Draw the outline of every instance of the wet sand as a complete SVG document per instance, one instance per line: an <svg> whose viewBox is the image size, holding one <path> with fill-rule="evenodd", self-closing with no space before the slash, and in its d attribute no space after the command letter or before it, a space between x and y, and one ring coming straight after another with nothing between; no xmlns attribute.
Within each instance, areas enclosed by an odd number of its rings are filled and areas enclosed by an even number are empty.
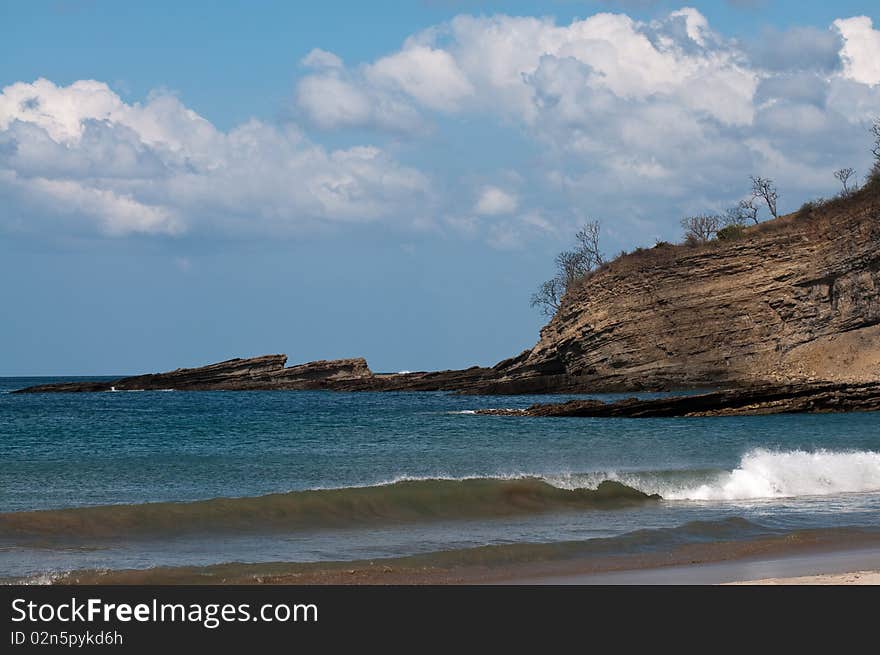
<svg viewBox="0 0 880 655"><path fill-rule="evenodd" d="M261 563L231 563L200 567L164 567L110 571L76 571L31 582L62 584L308 584L362 584L371 585L432 584L626 585L675 584L715 584L880 570L880 533L821 530L748 540L684 545L665 551L623 555L607 554L599 556L561 555L556 544L494 546L388 559L307 563L283 562Z"/></svg>
<svg viewBox="0 0 880 655"><path fill-rule="evenodd" d="M522 579L510 580L515 584L616 585L671 585L734 584L880 584L880 547L864 548L829 551L820 550L797 553L782 553L772 556L746 557L738 560L656 568L582 575L552 576L534 580Z"/></svg>

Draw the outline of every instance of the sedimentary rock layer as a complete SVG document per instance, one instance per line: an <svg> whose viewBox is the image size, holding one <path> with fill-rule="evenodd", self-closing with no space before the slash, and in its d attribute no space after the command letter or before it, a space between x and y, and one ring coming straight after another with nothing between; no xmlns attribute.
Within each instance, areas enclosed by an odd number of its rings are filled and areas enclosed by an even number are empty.
<svg viewBox="0 0 880 655"><path fill-rule="evenodd" d="M524 410L499 409L478 410L476 414L493 415L545 417L608 417L631 418L755 415L787 413L820 413L866 411L880 411L880 383L804 383L785 385L764 385L748 388L732 389L694 395L682 395L651 399L631 398L608 403L597 400L573 400L563 403L535 404Z"/></svg>
<svg viewBox="0 0 880 655"><path fill-rule="evenodd" d="M698 247L664 245L621 257L571 289L534 348L496 367L498 375L486 388L501 393L507 385L516 390L578 390L657 389L674 387L827 381L880 381L880 217L876 189L867 189L855 198L833 202L812 214L802 212L749 228L741 240L717 241Z"/></svg>
<svg viewBox="0 0 880 655"><path fill-rule="evenodd" d="M168 372L127 377L109 381L87 381L40 385L20 390L21 393L124 391L133 390L163 390L167 389L200 391L221 390L313 390L322 389L342 391L455 390L464 388L493 374L492 369L474 367L466 370L399 374L374 374L363 358L318 361L286 367L287 355L278 354L245 359L234 359L202 367L178 369Z"/></svg>

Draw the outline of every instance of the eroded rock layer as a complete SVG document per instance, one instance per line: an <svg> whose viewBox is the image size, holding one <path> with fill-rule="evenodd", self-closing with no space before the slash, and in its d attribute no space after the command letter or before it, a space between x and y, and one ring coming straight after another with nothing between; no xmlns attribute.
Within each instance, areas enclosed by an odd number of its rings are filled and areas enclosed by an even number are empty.
<svg viewBox="0 0 880 655"><path fill-rule="evenodd" d="M865 193L849 201L835 202L819 216L792 215L748 229L744 238L697 247L663 246L624 256L591 276L566 296L558 313L542 331L536 347L499 366L493 385L500 392L506 384L518 390L607 390L824 381L842 382L880 380L880 216L873 195Z"/></svg>

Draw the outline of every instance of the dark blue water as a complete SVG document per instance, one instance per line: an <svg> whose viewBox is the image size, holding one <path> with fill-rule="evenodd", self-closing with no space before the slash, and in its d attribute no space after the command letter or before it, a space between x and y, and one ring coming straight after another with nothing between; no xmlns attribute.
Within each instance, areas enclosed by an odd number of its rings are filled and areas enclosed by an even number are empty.
<svg viewBox="0 0 880 655"><path fill-rule="evenodd" d="M411 525L312 531L308 534L241 535L208 545L197 537L155 540L150 545L109 543L83 549L15 544L0 552L0 577L46 570L231 561L346 559L387 556L481 544L590 538L738 515L770 526L880 525L880 434L877 413L669 419L572 419L480 416L466 413L479 408L512 407L569 399L574 396L473 397L439 393L228 392L139 392L14 395L8 391L49 379L0 378L0 512L252 496L300 490L375 485L402 479L537 476L561 488L592 488L607 478L665 497L663 503L618 511L562 512L500 519L422 522Z"/></svg>

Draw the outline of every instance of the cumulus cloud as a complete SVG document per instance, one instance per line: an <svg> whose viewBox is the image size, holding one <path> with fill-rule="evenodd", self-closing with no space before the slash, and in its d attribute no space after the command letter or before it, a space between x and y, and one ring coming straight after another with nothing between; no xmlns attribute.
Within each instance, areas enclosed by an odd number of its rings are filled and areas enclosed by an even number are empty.
<svg viewBox="0 0 880 655"><path fill-rule="evenodd" d="M788 202L797 202L798 194L819 192L834 186L829 171L843 165L867 166L865 122L877 98L873 85L880 80L878 33L866 17L839 20L827 29L799 27L767 34L760 42L749 44L720 35L697 9L684 8L652 21L638 21L619 13L602 13L562 25L550 18L463 15L410 37L400 51L347 73L362 87L390 93L422 115L469 112L491 116L493 120L520 125L541 149L545 169L529 181L540 185L543 197L575 209L620 214L635 225L651 219L673 222L679 212L719 209L742 194L749 174L769 175L785 186ZM405 83L391 85L368 74L381 62L404 60L414 51L429 53L455 74L440 77L456 81L431 88L431 66L407 66ZM512 230L495 224L493 240L499 244L512 242ZM492 215L478 202L473 209L477 215Z"/></svg>
<svg viewBox="0 0 880 655"><path fill-rule="evenodd" d="M318 73L306 76L298 82L295 95L296 103L304 119L312 126L324 130L367 127L376 128L393 133L414 134L424 130L424 121L415 108L397 95L367 84L342 70L326 69Z"/></svg>
<svg viewBox="0 0 880 655"><path fill-rule="evenodd" d="M584 215L620 222L614 233L662 232L658 226L676 226L681 213L719 210L742 195L751 173L774 177L782 193L782 208L836 185L829 171L847 165L865 171L870 161L865 127L880 105L880 33L866 16L841 18L825 29L803 26L768 33L755 42L732 39L716 31L698 10L687 7L644 22L620 13L600 13L562 25L553 18L461 15L412 35L397 48L372 61L347 64L335 53L315 48L304 57L293 99L299 122L319 133L340 129L375 130L376 140L391 142L397 156L429 163L448 129L469 135L460 156L497 145L498 133L482 139L474 126L482 120L517 134L540 165L520 168L515 182L494 172L440 180L445 189L478 188L476 196L451 192L440 196L426 174L393 159L385 149L361 145L333 151L316 144L295 126L253 121L223 132L168 93L156 93L141 103L125 103L103 83L84 80L62 88L44 80L11 85L0 94L0 193L27 208L27 216L55 215L115 234L138 232L180 234L212 224L217 229L292 230L311 223L381 220L418 222L505 247L573 225ZM493 179L496 185L480 186L476 179ZM510 190L529 188L522 197Z"/></svg>
<svg viewBox="0 0 880 655"><path fill-rule="evenodd" d="M366 68L366 78L379 87L386 86L406 94L422 105L430 109L453 111L459 108L462 100L473 94L474 90L450 53L443 50L414 44L397 53L383 58Z"/></svg>
<svg viewBox="0 0 880 655"><path fill-rule="evenodd" d="M301 64L306 67L316 69L339 69L343 67L343 61L340 57L333 53L319 48L314 48L301 60Z"/></svg>
<svg viewBox="0 0 880 655"><path fill-rule="evenodd" d="M428 180L421 172L400 165L379 148L362 146L331 151L311 142L293 126L276 126L253 120L224 133L169 94L155 94L144 103L125 104L105 83L84 80L63 88L43 79L6 87L0 95L0 191L13 199L21 212L34 221L61 221L87 231L90 226L110 236L138 233L175 235L201 229L227 232L294 233L312 224L405 219L407 210L423 206L431 192Z"/></svg>
<svg viewBox="0 0 880 655"><path fill-rule="evenodd" d="M864 16L835 20L834 25L840 32L844 40L841 56L844 62L844 69L846 77L863 84L874 85L880 83L880 31L874 29L871 18Z"/></svg>
<svg viewBox="0 0 880 655"><path fill-rule="evenodd" d="M482 190L476 203L474 209L477 214L489 216L493 216L512 213L518 208L518 201L515 195L493 186L488 186Z"/></svg>

